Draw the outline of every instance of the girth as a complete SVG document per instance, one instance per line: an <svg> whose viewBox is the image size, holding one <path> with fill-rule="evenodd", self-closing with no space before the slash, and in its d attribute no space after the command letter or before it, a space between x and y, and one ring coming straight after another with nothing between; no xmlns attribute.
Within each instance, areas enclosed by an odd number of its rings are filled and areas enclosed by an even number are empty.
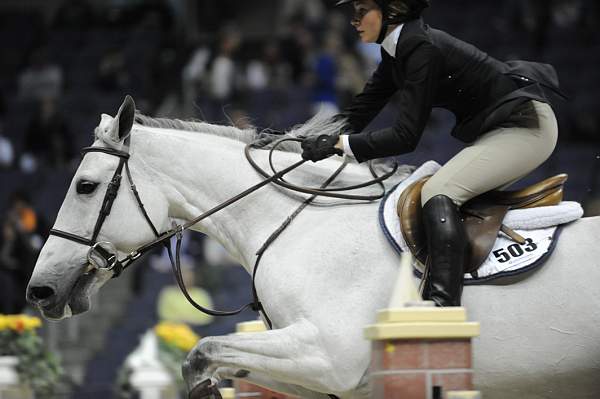
<svg viewBox="0 0 600 399"><path fill-rule="evenodd" d="M469 253L465 267L465 273L472 273L480 267L491 251L500 230L515 241L524 244L524 238L502 224L503 219L508 211L512 209L520 209L556 205L562 201L564 184L568 177L566 174L560 174L521 190L513 191L492 191L483 194L465 203L461 208L461 214L469 242ZM397 206L397 213L400 219L402 236L413 254L422 264L426 264L428 254L425 233L422 225L421 214L421 191L423 186L431 176L423 178L406 188L400 197Z"/></svg>

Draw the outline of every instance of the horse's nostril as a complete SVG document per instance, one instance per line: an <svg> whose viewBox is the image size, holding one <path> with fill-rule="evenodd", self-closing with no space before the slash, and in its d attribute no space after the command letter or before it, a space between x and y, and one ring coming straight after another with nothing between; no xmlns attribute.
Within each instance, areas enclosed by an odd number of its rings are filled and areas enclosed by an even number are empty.
<svg viewBox="0 0 600 399"><path fill-rule="evenodd" d="M47 299L53 296L55 293L53 289L47 286L43 286L39 287L31 287L30 290L31 294L31 298L36 301L42 301Z"/></svg>

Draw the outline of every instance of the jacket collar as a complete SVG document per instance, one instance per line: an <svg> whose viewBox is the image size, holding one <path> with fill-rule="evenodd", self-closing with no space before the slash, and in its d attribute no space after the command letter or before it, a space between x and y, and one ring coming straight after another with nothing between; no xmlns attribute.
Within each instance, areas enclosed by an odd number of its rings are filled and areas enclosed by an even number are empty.
<svg viewBox="0 0 600 399"><path fill-rule="evenodd" d="M396 54L396 49L399 41L400 35L405 24L400 24L389 34L387 36L382 43L382 48L391 56L395 58Z"/></svg>
<svg viewBox="0 0 600 399"><path fill-rule="evenodd" d="M394 58L397 59L402 59L413 50L414 44L420 40L415 41L415 37L421 37L425 40L429 40L428 26L424 22L422 18L413 20L403 23L402 33L399 37L396 47Z"/></svg>

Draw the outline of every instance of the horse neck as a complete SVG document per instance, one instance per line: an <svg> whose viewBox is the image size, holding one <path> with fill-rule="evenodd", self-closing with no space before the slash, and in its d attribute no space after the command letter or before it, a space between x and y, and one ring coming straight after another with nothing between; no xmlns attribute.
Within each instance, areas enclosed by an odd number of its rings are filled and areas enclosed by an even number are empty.
<svg viewBox="0 0 600 399"><path fill-rule="evenodd" d="M202 133L183 132L144 128L144 132L134 136L132 140L132 170L137 169L151 175L152 184L159 184L164 195L169 203L169 217L189 221L206 211L220 204L261 181L256 171L251 168L244 156L244 143L234 140ZM266 186L195 225L193 229L204 233L217 240L243 265L248 269L252 264L257 250L271 233L289 214L297 202L272 187ZM256 154L260 158L265 158L265 151L261 151ZM292 161L292 154L283 154ZM142 156L134 156L139 152Z"/></svg>

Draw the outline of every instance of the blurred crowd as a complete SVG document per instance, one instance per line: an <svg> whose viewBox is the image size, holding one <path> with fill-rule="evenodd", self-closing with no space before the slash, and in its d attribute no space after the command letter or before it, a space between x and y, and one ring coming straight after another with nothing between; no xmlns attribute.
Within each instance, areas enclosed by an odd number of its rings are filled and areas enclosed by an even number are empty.
<svg viewBox="0 0 600 399"><path fill-rule="evenodd" d="M32 272L38 252L45 240L47 227L42 219L33 208L26 194L20 192L16 192L11 195L8 208L2 216L2 229L0 237L0 314L17 314L22 312L26 305L24 292Z"/></svg>
<svg viewBox="0 0 600 399"><path fill-rule="evenodd" d="M334 113L343 108L362 87L381 57L378 46L360 44L349 22L349 10L335 9L333 0L266 0L247 2L232 0L84 0L38 1L0 3L0 39L5 53L0 64L0 171L13 180L10 191L3 187L3 227L0 272L0 285L18 287L16 297L20 296L46 227L36 216L35 206L28 202L18 182L34 175L71 174L78 161L78 148L89 144L94 126L101 112L114 113L125 94L133 94L139 109L150 115L202 119L213 122L282 129L304 122L318 110ZM425 15L429 23L481 47L497 58L535 59L555 64L570 100L559 112L562 142L583 142L598 146L599 115L596 94L600 84L598 77L600 4L593 0L509 0L500 4L470 0L435 1ZM18 309L22 300L6 299L12 289L1 289L3 309ZM598 160L594 161L588 192L598 196ZM451 121L433 116L438 130L447 129Z"/></svg>

